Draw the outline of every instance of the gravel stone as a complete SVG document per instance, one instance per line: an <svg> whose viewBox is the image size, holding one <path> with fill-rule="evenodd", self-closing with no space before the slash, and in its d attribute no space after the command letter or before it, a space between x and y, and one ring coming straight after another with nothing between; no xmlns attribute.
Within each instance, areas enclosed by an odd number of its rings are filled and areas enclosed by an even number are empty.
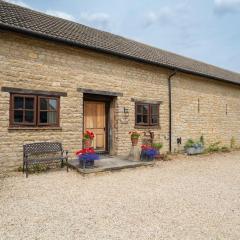
<svg viewBox="0 0 240 240"><path fill-rule="evenodd" d="M86 176L82 176L74 171L67 172L63 170L31 175L27 180L21 173L17 173L13 176L0 179L0 240L16 239L26 239L46 239L63 240L72 239L114 239L136 239L144 240L177 239L191 240L206 239L221 239L236 240L240 238L240 152L236 152L192 157L178 156L172 161L160 162L154 167L133 169L117 172Z"/></svg>

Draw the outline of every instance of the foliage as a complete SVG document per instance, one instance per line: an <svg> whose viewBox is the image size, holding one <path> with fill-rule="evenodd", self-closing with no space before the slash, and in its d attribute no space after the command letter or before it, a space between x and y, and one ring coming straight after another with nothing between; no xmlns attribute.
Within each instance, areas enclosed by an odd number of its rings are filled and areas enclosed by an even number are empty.
<svg viewBox="0 0 240 240"><path fill-rule="evenodd" d="M214 152L218 152L222 149L221 148L219 145L222 143L219 141L211 144L210 144L206 150L206 152L210 153Z"/></svg>
<svg viewBox="0 0 240 240"><path fill-rule="evenodd" d="M88 139L92 140L95 136L93 132L88 130L84 133L83 137L83 141L90 140Z"/></svg>
<svg viewBox="0 0 240 240"><path fill-rule="evenodd" d="M153 143L152 146L154 149L160 150L163 146L163 144L161 143Z"/></svg>
<svg viewBox="0 0 240 240"><path fill-rule="evenodd" d="M200 140L200 141L204 147L205 143L203 135L201 135Z"/></svg>
<svg viewBox="0 0 240 240"><path fill-rule="evenodd" d="M33 164L35 165L31 165L28 167L28 171L31 173L38 173L46 171L50 169L51 168L47 165L43 164ZM18 167L17 171L21 172L23 171L23 167L21 166L19 167Z"/></svg>
<svg viewBox="0 0 240 240"><path fill-rule="evenodd" d="M192 139L188 139L184 146L184 149L193 148L202 148L204 145L204 141L202 135L201 138L199 140L195 141Z"/></svg>
<svg viewBox="0 0 240 240"><path fill-rule="evenodd" d="M230 141L230 147L233 148L231 149L236 148L236 140L233 136Z"/></svg>
<svg viewBox="0 0 240 240"><path fill-rule="evenodd" d="M140 132L136 131L130 131L129 133L132 139L138 139L140 136L141 135Z"/></svg>

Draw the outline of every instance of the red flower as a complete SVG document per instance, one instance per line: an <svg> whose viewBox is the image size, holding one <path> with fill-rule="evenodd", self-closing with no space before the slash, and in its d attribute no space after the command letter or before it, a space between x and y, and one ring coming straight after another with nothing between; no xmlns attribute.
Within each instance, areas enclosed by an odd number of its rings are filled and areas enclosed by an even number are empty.
<svg viewBox="0 0 240 240"><path fill-rule="evenodd" d="M95 136L93 132L89 130L85 130L87 131L84 133L84 138L89 139L91 139L92 140Z"/></svg>
<svg viewBox="0 0 240 240"><path fill-rule="evenodd" d="M80 155L90 153L95 153L95 152L93 148L85 148L76 152L76 155Z"/></svg>

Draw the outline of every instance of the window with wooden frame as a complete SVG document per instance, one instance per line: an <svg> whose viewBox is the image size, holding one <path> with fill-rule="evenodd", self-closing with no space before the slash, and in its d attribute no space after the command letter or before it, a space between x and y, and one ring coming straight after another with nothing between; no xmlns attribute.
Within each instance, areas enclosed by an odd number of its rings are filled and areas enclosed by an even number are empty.
<svg viewBox="0 0 240 240"><path fill-rule="evenodd" d="M45 96L31 95L15 94L11 94L10 107L10 126L17 127L24 127L28 126L33 127L42 127L46 126L55 127L59 127L60 97L53 97Z"/></svg>
<svg viewBox="0 0 240 240"><path fill-rule="evenodd" d="M135 105L135 125L138 126L158 126L159 124L159 104L155 104L147 103L136 102Z"/></svg>

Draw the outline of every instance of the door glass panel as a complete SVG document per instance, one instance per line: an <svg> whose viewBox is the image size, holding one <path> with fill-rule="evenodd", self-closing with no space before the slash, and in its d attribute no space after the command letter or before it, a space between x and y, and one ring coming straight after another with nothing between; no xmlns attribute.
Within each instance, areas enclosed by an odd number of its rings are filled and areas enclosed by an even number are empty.
<svg viewBox="0 0 240 240"><path fill-rule="evenodd" d="M22 97L14 97L14 109L23 109L24 98Z"/></svg>
<svg viewBox="0 0 240 240"><path fill-rule="evenodd" d="M19 123L23 122L23 111L16 110L18 111L14 111L14 122Z"/></svg>
<svg viewBox="0 0 240 240"><path fill-rule="evenodd" d="M32 111L25 111L25 121L29 123L33 123L34 121L34 112Z"/></svg>
<svg viewBox="0 0 240 240"><path fill-rule="evenodd" d="M34 109L34 98L25 98L25 109Z"/></svg>

